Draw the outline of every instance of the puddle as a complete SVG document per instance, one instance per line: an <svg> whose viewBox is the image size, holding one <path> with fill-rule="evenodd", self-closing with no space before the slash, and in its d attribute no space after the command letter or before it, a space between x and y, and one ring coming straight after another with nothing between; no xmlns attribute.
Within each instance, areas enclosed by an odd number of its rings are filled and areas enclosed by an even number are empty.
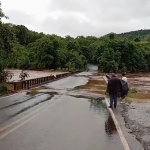
<svg viewBox="0 0 150 150"><path fill-rule="evenodd" d="M113 134L117 134L117 130L113 120L110 114L110 112L107 120L105 123L105 131L108 136L112 136Z"/></svg>
<svg viewBox="0 0 150 150"><path fill-rule="evenodd" d="M98 97L100 96L96 97L91 95L91 96L87 94L88 95L73 95L69 94L67 95L72 96L78 98L84 98L88 99L92 100L90 99L97 101L101 101L105 99L105 97L101 96L103 97Z"/></svg>

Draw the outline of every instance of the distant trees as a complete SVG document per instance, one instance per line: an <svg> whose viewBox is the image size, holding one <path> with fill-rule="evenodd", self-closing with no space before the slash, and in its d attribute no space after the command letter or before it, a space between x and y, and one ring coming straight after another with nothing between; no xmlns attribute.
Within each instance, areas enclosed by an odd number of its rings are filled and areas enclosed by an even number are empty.
<svg viewBox="0 0 150 150"><path fill-rule="evenodd" d="M56 35L46 35L41 33L37 33L29 30L23 26L17 26L13 25L3 24L4 28L1 28L0 32L2 32L1 41L1 54L7 68L8 67L26 69L58 69L69 70L82 69L86 68L86 63L91 63L98 64L99 69L107 72L112 71L118 72L119 71L128 71L132 72L143 71L150 71L150 64L149 60L150 46L146 43L137 42L131 41L127 39L105 37L101 38L91 37L85 37L81 36L76 38L73 38L68 36L64 38L60 37Z"/></svg>
<svg viewBox="0 0 150 150"><path fill-rule="evenodd" d="M91 63L98 64L100 70L107 71L105 72L113 71L117 72L122 71L128 71L132 72L143 71L150 71L150 44L141 42L137 42L122 38L114 37L104 37L100 38L92 37L87 37L81 36L74 38L67 36L65 38L55 35L46 35L42 33L39 33L28 30L25 26L19 26L1 23L0 33L0 38L1 46L0 44L1 59L1 63L5 64L5 67L17 68L26 69L59 69L68 70L85 69L87 63Z"/></svg>
<svg viewBox="0 0 150 150"><path fill-rule="evenodd" d="M4 16L6 18L0 7L0 56L1 56L0 63L0 72L6 67L10 68L33 69L49 69L74 70L82 70L86 68L87 63L92 63L98 65L100 70L103 71L108 72L112 71L116 72L125 71L133 72L144 71L150 71L150 30L142 30L120 34L111 33L105 36L99 38L92 36L88 36L86 37L82 36L78 36L74 38L68 35L65 37L61 37L53 34L51 35L47 35L43 33L38 33L30 30L23 25L5 24L1 22L1 20Z"/></svg>

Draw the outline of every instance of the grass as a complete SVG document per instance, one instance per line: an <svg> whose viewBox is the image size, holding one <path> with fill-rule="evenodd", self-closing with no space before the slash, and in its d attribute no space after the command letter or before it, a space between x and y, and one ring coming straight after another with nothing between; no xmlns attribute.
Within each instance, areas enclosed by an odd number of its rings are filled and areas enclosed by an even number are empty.
<svg viewBox="0 0 150 150"><path fill-rule="evenodd" d="M128 97L126 97L125 100L125 102L131 104L133 100L134 99L132 99Z"/></svg>
<svg viewBox="0 0 150 150"><path fill-rule="evenodd" d="M0 96L6 94L8 92L7 88L5 84L0 84Z"/></svg>
<svg viewBox="0 0 150 150"><path fill-rule="evenodd" d="M129 93L128 96L130 98L143 99L150 99L150 93L142 93L139 92L135 93Z"/></svg>
<svg viewBox="0 0 150 150"><path fill-rule="evenodd" d="M147 93L136 91L136 89L131 89L129 92L127 98L126 96L126 101L127 103L136 102L145 102L150 101L150 93L147 92Z"/></svg>
<svg viewBox="0 0 150 150"><path fill-rule="evenodd" d="M150 99L150 92L143 92L145 91L141 92L143 91L138 91L134 88L130 90L128 94L129 99L130 98L143 99Z"/></svg>

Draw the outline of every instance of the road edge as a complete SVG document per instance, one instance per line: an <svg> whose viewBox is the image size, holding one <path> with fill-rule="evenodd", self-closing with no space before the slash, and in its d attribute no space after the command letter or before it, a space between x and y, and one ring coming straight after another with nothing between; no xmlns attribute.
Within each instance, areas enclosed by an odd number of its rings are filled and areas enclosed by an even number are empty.
<svg viewBox="0 0 150 150"><path fill-rule="evenodd" d="M124 148L124 150L130 150L130 148L124 135L118 122L112 109L108 107L109 105L108 99L105 97L105 99L106 105L111 115L115 125L120 138ZM103 76L103 80L104 79L106 83L108 82L105 76Z"/></svg>

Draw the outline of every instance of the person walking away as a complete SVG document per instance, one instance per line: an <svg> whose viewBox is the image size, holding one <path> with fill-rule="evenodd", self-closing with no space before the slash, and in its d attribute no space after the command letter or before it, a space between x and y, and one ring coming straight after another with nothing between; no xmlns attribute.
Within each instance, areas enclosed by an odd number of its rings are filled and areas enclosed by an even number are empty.
<svg viewBox="0 0 150 150"><path fill-rule="evenodd" d="M119 103L125 103L122 101L125 101L125 99L128 93L129 89L127 81L127 77L126 76L125 77L126 73L122 73L121 83L122 85L121 98L121 102Z"/></svg>
<svg viewBox="0 0 150 150"><path fill-rule="evenodd" d="M108 81L107 88L106 92L109 94L110 100L110 104L109 108L113 108L113 105L115 109L117 105L117 98L118 94L122 89L121 80L117 78L115 74L112 74L112 79L111 77Z"/></svg>

